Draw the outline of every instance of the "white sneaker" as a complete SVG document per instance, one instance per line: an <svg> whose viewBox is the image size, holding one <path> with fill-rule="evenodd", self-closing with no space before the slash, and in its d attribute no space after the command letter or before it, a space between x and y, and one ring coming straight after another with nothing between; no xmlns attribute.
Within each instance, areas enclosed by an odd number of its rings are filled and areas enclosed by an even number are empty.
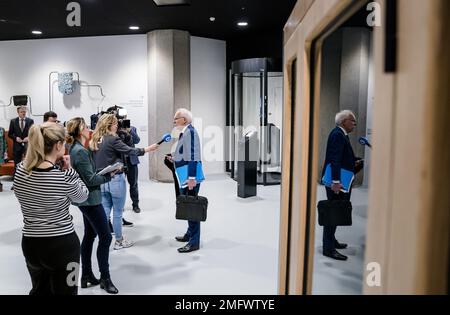
<svg viewBox="0 0 450 315"><path fill-rule="evenodd" d="M131 241L127 240L123 238L121 239L123 240L116 240L114 246L114 250L118 250L126 248L128 248L134 245L135 244Z"/></svg>

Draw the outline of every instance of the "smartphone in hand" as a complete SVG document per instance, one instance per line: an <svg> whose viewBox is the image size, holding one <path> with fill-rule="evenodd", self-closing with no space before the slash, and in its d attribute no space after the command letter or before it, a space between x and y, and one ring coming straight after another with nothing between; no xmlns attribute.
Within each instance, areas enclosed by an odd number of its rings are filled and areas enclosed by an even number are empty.
<svg viewBox="0 0 450 315"><path fill-rule="evenodd" d="M63 156L63 157L56 161L56 166L61 170L65 170L69 169L71 165L70 164L70 156L68 155Z"/></svg>

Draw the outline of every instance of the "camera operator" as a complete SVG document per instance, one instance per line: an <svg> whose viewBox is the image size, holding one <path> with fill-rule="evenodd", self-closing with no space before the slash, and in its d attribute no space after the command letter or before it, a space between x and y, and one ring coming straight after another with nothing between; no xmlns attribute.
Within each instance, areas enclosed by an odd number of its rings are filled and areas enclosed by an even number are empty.
<svg viewBox="0 0 450 315"><path fill-rule="evenodd" d="M127 176L127 180L129 184L129 189L130 197L132 201L132 208L135 213L140 213L141 211L139 204L138 178L138 169L139 159L137 155L132 153L125 156L125 161L126 167L125 171ZM133 126L129 126L129 128L123 128L118 131L119 137L121 137L125 144L129 146L134 148L136 144L140 143L140 137L138 136L136 128Z"/></svg>
<svg viewBox="0 0 450 315"><path fill-rule="evenodd" d="M146 154L145 153L157 150L160 145L153 144L144 148L133 148L126 145L117 134L118 128L118 118L113 114L103 114L100 118L97 124L90 143L91 150L94 151L94 158L97 170L100 170L117 162L122 162L124 153L128 155L133 153L139 156ZM122 232L122 213L124 208L126 196L126 190L125 177L123 171L119 171L110 182L101 185L102 199L102 203L108 218L110 217L112 207L113 209L113 227L116 239L114 247L115 250L130 247L134 244L124 239Z"/></svg>
<svg viewBox="0 0 450 315"><path fill-rule="evenodd" d="M116 117L118 118L118 129L117 134L124 143L130 147L134 148L135 147L133 138L131 134L130 129L129 120L126 120L124 116L119 116L116 113ZM129 171L131 166L129 162L128 157L132 155L137 159L138 159L135 154L131 153L130 155L122 155L122 158L124 166L124 171L126 175L128 181L130 185L130 196L131 194L131 187ZM123 226L128 227L134 226L134 224L122 218L122 222ZM133 204L133 210L134 208L136 198L132 198ZM137 172L137 164L136 168L131 170L132 172L135 171ZM140 141L139 137L136 143ZM137 176L136 178L136 186L137 186ZM137 192L137 187L134 188ZM139 159L138 162L139 164ZM110 225L111 227L111 222Z"/></svg>

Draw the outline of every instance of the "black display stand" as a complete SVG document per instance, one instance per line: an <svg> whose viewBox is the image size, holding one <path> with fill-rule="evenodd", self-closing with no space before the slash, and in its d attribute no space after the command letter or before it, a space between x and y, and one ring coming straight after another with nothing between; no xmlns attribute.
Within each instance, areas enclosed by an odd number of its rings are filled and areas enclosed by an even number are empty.
<svg viewBox="0 0 450 315"><path fill-rule="evenodd" d="M257 154L258 140L256 132L251 132L246 135L239 144L239 157L237 175L238 173L237 180L238 183L237 188L237 193L238 197L245 198L253 197L257 195L257 161L258 157Z"/></svg>

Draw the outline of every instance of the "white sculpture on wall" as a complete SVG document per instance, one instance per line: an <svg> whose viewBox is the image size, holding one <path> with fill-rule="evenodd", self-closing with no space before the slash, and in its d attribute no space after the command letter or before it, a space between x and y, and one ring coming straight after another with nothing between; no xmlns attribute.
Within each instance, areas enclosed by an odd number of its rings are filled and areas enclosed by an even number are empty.
<svg viewBox="0 0 450 315"><path fill-rule="evenodd" d="M63 94L68 95L72 94L74 91L73 73L69 72L61 72L63 73L58 73L58 87L59 91Z"/></svg>

